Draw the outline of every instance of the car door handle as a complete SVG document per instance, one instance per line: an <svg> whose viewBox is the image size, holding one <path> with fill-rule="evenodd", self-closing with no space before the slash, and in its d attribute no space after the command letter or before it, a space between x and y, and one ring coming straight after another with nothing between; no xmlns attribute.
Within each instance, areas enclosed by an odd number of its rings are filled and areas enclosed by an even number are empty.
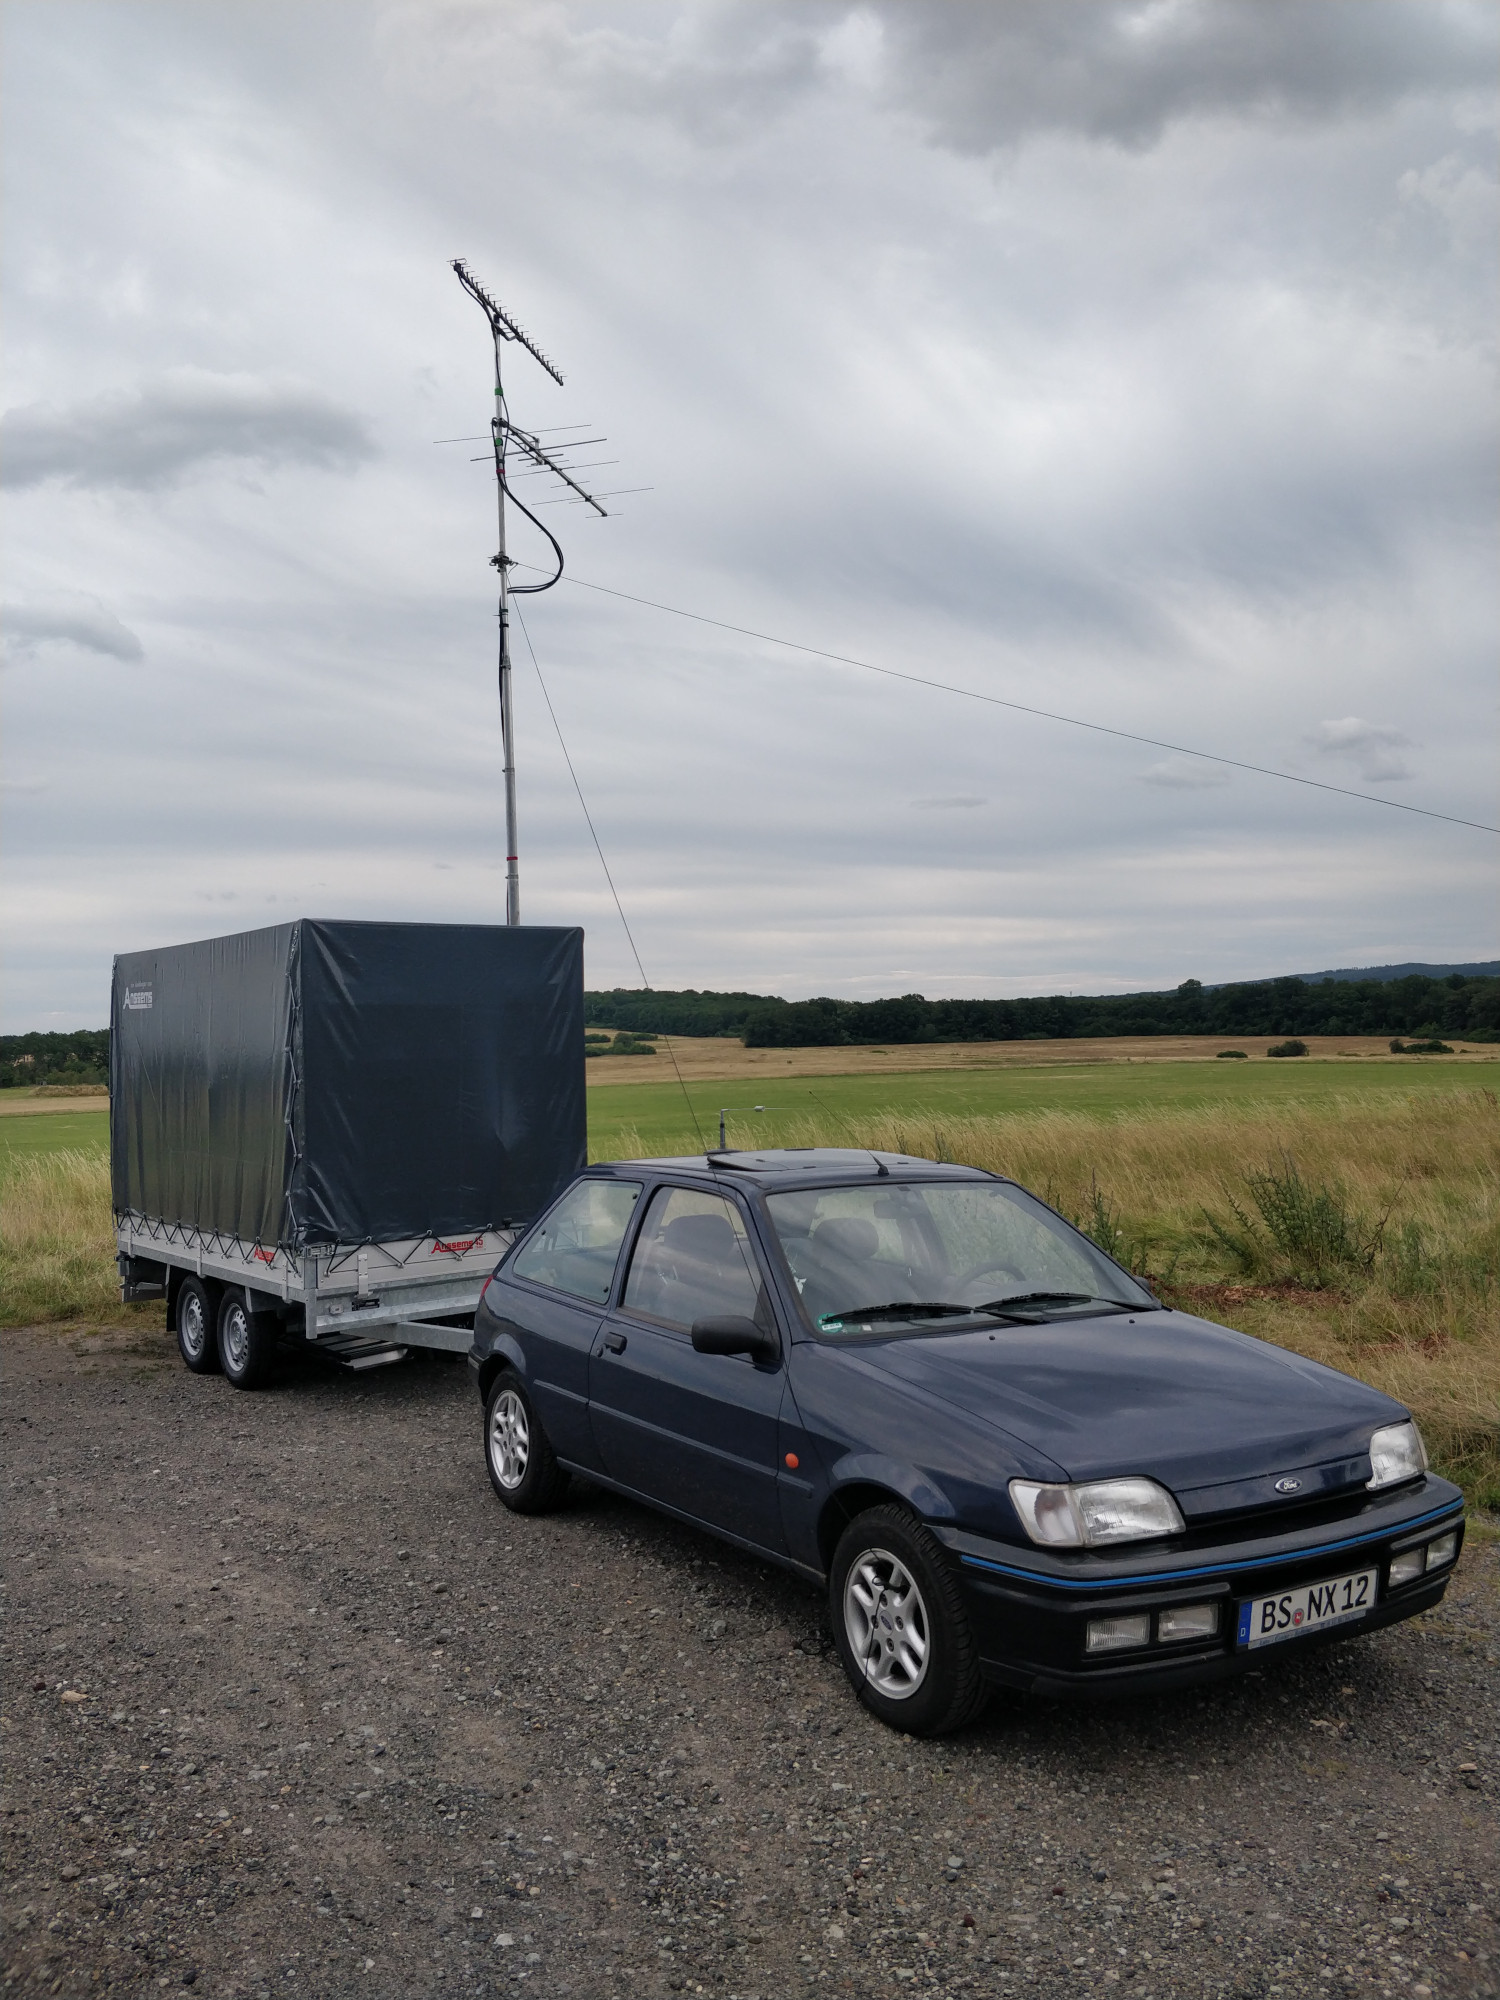
<svg viewBox="0 0 1500 2000"><path fill-rule="evenodd" d="M605 1334L603 1341L604 1348L609 1352L617 1355L625 1351L627 1344L627 1339L625 1335L615 1332Z"/></svg>

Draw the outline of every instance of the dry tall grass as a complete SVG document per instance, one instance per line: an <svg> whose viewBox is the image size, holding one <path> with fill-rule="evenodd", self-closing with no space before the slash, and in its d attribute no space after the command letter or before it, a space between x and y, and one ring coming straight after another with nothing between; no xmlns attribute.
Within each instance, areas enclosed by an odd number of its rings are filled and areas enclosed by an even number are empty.
<svg viewBox="0 0 1500 2000"><path fill-rule="evenodd" d="M1487 1090L1400 1102L1351 1100L1311 1109L1217 1108L1097 1119L1062 1113L952 1120L873 1119L807 1127L788 1136L786 1144L855 1146L963 1162L1008 1175L1040 1193L1101 1239L1113 1232L1113 1253L1149 1275L1168 1301L1355 1374L1404 1402L1418 1419L1436 1464L1486 1507L1500 1507L1500 1102ZM1284 1175L1290 1161L1308 1189L1328 1192L1371 1250L1367 1260L1308 1274L1260 1229L1259 1256L1248 1270L1205 1219L1212 1214L1238 1235L1235 1206L1259 1223L1245 1177L1268 1169ZM754 1131L729 1132L730 1144L756 1145Z"/></svg>
<svg viewBox="0 0 1500 2000"><path fill-rule="evenodd" d="M1034 1114L929 1124L877 1119L802 1129L787 1143L853 1145L967 1162L1014 1176L1096 1232L1115 1231L1115 1253L1150 1274L1170 1301L1356 1374L1403 1401L1419 1419L1436 1463L1483 1505L1500 1508L1500 1106L1489 1091L1474 1091L1403 1103L1350 1101L1329 1109L1210 1109L1099 1120L1071 1114ZM95 1153L73 1152L14 1160L0 1176L0 1326L61 1322L114 1324L161 1309L118 1305L107 1162ZM1256 1221L1245 1176L1290 1161L1309 1189L1330 1191L1370 1250L1369 1258L1307 1275L1262 1232L1254 1269L1235 1258L1205 1216L1233 1223L1233 1203ZM731 1144L755 1145L748 1128L729 1134Z"/></svg>
<svg viewBox="0 0 1500 2000"><path fill-rule="evenodd" d="M111 1207L109 1161L97 1152L61 1151L11 1160L0 1173L0 1327L79 1321L119 1324L133 1311L120 1306Z"/></svg>

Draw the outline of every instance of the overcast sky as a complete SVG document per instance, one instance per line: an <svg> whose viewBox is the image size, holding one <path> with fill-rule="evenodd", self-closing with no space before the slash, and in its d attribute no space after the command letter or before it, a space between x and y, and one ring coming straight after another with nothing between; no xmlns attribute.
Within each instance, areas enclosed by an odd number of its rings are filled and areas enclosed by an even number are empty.
<svg viewBox="0 0 1500 2000"><path fill-rule="evenodd" d="M565 389L509 349L511 411L530 426L595 425L609 520L553 506L572 576L859 659L1475 821L1496 817L1496 6L1467 0L876 0L876 4L144 4L6 0L4 62L5 1028L101 1024L112 953L311 915L495 922L504 915L490 468L443 439L483 431L491 409L487 329L446 262L461 253L563 370ZM1106 992L1351 964L1496 955L1496 837L869 675L565 583L523 611L651 983L813 994ZM639 982L519 630L516 634L523 918L586 925L590 985Z"/></svg>

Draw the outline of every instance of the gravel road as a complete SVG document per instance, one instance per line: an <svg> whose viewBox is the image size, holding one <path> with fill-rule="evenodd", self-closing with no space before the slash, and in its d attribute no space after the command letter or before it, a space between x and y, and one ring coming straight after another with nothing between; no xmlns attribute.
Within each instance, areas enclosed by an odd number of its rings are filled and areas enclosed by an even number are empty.
<svg viewBox="0 0 1500 2000"><path fill-rule="evenodd" d="M1267 1665L1233 1686L1102 1708L998 1700L978 1727L937 1745L900 1738L866 1717L844 1687L818 1596L799 1582L592 1488L539 1522L506 1516L483 1473L477 1403L464 1365L428 1359L358 1378L295 1363L277 1388L252 1396L183 1371L164 1333L4 1336L8 1607L4 1631L4 1990L69 1994L618 1996L951 1995L1496 1995L1499 1973L1500 1563L1495 1542L1474 1537L1446 1603L1424 1621Z"/></svg>

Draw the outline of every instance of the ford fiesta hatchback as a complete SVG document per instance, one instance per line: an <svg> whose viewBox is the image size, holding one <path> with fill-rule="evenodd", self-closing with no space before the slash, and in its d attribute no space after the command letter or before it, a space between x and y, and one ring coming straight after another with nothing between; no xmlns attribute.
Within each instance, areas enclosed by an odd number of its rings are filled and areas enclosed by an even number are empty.
<svg viewBox="0 0 1500 2000"><path fill-rule="evenodd" d="M1057 1695L1167 1688L1234 1673L1273 1654L1406 1619L1440 1600L1463 1541L1462 1494L1429 1471L1417 1427L1401 1404L1346 1375L1163 1304L1066 1221L1014 1182L972 1169L868 1151L803 1150L623 1162L590 1167L510 1250L485 1287L470 1357L484 1406L487 1469L500 1500L520 1514L553 1506L574 1471L786 1566L826 1588L839 1653L856 1694L881 1720L920 1736L952 1730L977 1714L993 1684Z"/></svg>

